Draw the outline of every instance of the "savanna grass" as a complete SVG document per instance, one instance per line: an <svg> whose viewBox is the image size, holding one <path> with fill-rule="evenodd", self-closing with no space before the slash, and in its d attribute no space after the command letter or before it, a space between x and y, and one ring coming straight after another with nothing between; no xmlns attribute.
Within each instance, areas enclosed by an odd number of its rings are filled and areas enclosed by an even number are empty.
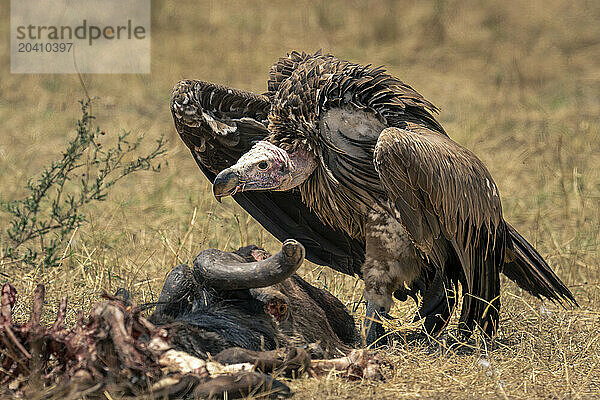
<svg viewBox="0 0 600 400"><path fill-rule="evenodd" d="M211 246L228 250L252 242L275 251L278 243L230 199L219 205L212 197L210 187L175 132L167 106L171 87L181 78L198 78L258 92L264 91L268 68L278 57L293 49L312 51L319 49L356 62L383 65L441 108L439 119L452 138L475 152L486 163L500 189L506 219L530 240L574 293L582 308L568 309L535 300L510 283L503 286L500 337L492 344L477 339L460 349L452 339L452 330L435 345L411 335L417 327L410 324L415 305L396 303L388 329L400 334L396 345L381 352L392 365L385 383L347 382L334 377L290 382L298 398L430 398L434 399L485 398L598 398L600 391L600 253L600 4L596 1L533 0L451 1L253 1L153 2L151 75L84 75L89 94L100 97L95 108L96 122L107 132L131 131L151 138L168 137L168 167L158 174L138 174L117 184L103 203L89 205L88 224L82 225L60 250L70 255L57 267L44 270L21 264L1 265L1 279L13 281L21 294L17 312L24 316L36 283L47 284L49 318L63 293L69 294L72 314L77 308L89 309L102 290L130 289L139 302L155 300L168 269ZM77 75L10 75L8 45L0 49L0 121L0 193L5 201L23 198L26 179L37 174L64 149L78 113L77 100L84 96ZM306 262L300 273L312 283L328 288L361 317L361 282ZM0 33L8 37L8 20L0 20ZM0 214L0 226L6 227L10 219ZM2 15L8 15L8 3L1 4Z"/></svg>

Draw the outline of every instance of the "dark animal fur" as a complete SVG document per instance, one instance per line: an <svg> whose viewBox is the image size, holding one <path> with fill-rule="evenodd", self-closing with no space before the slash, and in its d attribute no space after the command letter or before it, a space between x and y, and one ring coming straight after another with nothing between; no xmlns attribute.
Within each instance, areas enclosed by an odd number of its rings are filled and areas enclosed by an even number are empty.
<svg viewBox="0 0 600 400"><path fill-rule="evenodd" d="M168 327L175 347L204 359L209 354L216 355L226 349L237 347L253 351L267 351L290 346L309 346L315 356L335 356L348 352L358 338L354 320L340 301L328 292L311 285L296 274L280 283L269 287L246 290L226 291L200 286L194 276L194 272L186 265L179 265L167 277L154 314L149 318L151 322ZM272 300L285 304L288 310L285 319L278 321L265 311L265 305ZM235 251L249 262L255 261L253 253L260 248L254 246L248 246Z"/></svg>

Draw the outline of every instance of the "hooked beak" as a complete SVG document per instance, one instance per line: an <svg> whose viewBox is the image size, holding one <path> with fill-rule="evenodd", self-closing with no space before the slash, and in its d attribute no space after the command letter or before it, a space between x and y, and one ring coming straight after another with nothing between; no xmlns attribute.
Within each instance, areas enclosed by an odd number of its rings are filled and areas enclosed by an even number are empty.
<svg viewBox="0 0 600 400"><path fill-rule="evenodd" d="M213 193L217 201L221 202L221 198L227 196L234 195L237 191L239 187L239 178L236 172L230 168L228 168L220 172L216 177L213 183Z"/></svg>

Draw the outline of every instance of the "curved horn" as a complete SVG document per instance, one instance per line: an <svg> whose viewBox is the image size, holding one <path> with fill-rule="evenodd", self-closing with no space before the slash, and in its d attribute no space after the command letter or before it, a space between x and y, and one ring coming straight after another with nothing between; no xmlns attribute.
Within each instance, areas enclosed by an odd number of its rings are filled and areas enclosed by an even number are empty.
<svg viewBox="0 0 600 400"><path fill-rule="evenodd" d="M289 277L297 270L304 260L305 249L297 240L289 239L283 243L281 251L265 260L254 262L247 262L239 255L215 249L203 250L194 261L194 274L199 283L219 289L230 290L237 290L264 287L278 283Z"/></svg>

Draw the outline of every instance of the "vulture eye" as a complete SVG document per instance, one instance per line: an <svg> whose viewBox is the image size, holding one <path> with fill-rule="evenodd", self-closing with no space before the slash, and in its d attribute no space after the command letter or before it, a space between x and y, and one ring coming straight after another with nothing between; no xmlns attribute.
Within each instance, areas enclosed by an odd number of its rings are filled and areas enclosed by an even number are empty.
<svg viewBox="0 0 600 400"><path fill-rule="evenodd" d="M258 168L259 170L263 171L267 169L269 165L267 161L261 161L260 163L259 161Z"/></svg>
<svg viewBox="0 0 600 400"><path fill-rule="evenodd" d="M287 311L287 305L285 304L280 304L278 310L280 315L284 315Z"/></svg>

